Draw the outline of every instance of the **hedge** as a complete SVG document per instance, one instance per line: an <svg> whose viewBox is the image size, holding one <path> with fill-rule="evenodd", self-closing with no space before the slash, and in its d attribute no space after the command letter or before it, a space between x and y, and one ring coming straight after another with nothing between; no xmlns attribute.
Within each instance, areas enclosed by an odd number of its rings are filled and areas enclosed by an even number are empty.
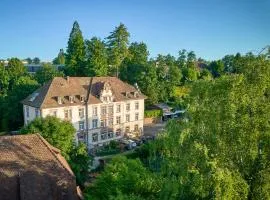
<svg viewBox="0 0 270 200"><path fill-rule="evenodd" d="M162 115L162 110L156 109L154 110L145 110L144 114L145 118L157 117L161 117Z"/></svg>

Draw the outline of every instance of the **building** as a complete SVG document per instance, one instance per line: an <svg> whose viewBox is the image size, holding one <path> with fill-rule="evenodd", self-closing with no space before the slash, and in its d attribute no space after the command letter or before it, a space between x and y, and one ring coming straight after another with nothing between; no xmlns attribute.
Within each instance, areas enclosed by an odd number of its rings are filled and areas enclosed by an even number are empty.
<svg viewBox="0 0 270 200"><path fill-rule="evenodd" d="M22 101L24 114L24 123L27 124L37 117L44 117L52 115L64 120L68 120L73 124L77 131L75 139L86 143L89 149L102 144L107 143L111 140L119 139L125 135L134 134L140 135L143 131L144 109L144 99L146 98L138 89L128 84L123 82L115 77L68 77L64 78L60 77L56 77Z"/></svg>
<svg viewBox="0 0 270 200"><path fill-rule="evenodd" d="M29 134L31 135L0 136L0 183L1 181L0 190L0 199L3 200L37 200L35 199L44 200L52 199L59 200L73 200L78 199L75 177L66 160L61 156L60 151L52 146L43 138L38 134Z"/></svg>

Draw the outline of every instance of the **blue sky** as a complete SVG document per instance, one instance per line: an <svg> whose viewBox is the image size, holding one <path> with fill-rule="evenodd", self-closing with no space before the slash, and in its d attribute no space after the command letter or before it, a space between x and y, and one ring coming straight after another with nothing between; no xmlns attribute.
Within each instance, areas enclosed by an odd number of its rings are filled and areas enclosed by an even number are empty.
<svg viewBox="0 0 270 200"><path fill-rule="evenodd" d="M43 61L51 61L58 53L60 48L66 49L69 34L74 20L78 20L85 39L89 39L95 35L103 39L121 22L127 26L131 36L129 41L142 41L147 44L151 57L155 57L158 53L163 54L170 54L177 56L178 51L183 48L195 51L196 55L209 60L222 58L225 54L245 53L253 50L258 51L267 45L270 45L270 0L173 0L85 0L86 1L78 0L74 1L68 0L48 0L44 1L24 0L1 0L0 5L0 58L5 59L11 57L17 57L22 58L39 56Z"/></svg>

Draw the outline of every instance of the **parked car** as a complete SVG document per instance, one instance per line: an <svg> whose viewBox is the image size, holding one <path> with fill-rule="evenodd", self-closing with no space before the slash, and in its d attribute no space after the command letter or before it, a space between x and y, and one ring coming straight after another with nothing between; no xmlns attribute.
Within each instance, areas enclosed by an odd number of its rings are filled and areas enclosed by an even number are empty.
<svg viewBox="0 0 270 200"><path fill-rule="evenodd" d="M124 144L126 149L129 150L130 150L136 147L137 146L136 142L130 139L123 139L119 142L123 144Z"/></svg>

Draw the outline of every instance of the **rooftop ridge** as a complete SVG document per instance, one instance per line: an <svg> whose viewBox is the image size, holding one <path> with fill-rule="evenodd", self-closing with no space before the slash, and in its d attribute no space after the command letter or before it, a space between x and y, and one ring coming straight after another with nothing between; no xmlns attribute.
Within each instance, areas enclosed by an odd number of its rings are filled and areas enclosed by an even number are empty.
<svg viewBox="0 0 270 200"><path fill-rule="evenodd" d="M42 142L52 154L56 159L61 166L70 174L74 177L75 177L75 176L71 169L67 169L67 168L62 162L56 155L57 154L53 151L52 147L53 148L58 151L59 151L60 156L62 156L60 152L62 151L58 149L59 148L54 147L47 141L38 133L34 133L34 135L36 135Z"/></svg>

